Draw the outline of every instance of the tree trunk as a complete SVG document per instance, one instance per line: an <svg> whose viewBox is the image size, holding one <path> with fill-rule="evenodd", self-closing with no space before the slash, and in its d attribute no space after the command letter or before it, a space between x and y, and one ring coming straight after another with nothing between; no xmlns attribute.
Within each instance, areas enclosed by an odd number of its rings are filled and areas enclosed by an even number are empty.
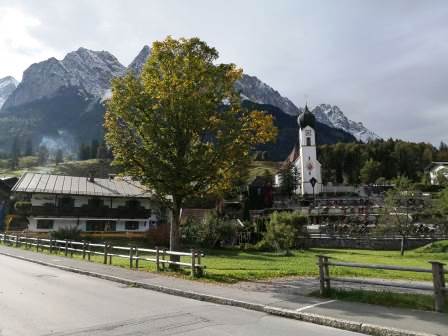
<svg viewBox="0 0 448 336"><path fill-rule="evenodd" d="M406 247L406 237L404 236L403 235L401 239L401 243L400 252L401 256L404 256L404 254Z"/></svg>
<svg viewBox="0 0 448 336"><path fill-rule="evenodd" d="M170 251L179 251L180 245L180 236L179 232L180 224L180 220L182 205L182 199L178 197L174 197L173 202L173 210L172 219L170 225ZM180 256L170 255L170 261L179 262L180 260ZM177 265L170 264L170 269L175 270L179 269L179 266Z"/></svg>

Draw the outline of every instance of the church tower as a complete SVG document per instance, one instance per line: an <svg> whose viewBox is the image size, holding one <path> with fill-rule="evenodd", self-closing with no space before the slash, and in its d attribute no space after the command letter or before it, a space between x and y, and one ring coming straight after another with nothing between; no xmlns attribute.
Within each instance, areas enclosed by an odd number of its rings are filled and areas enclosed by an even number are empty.
<svg viewBox="0 0 448 336"><path fill-rule="evenodd" d="M294 165L298 174L298 187L297 192L303 195L311 195L319 193L322 188L321 165L317 159L315 126L316 124L315 117L309 110L307 105L306 105L303 113L300 114L298 118L299 130L299 137L298 141L299 149L298 158L295 160Z"/></svg>

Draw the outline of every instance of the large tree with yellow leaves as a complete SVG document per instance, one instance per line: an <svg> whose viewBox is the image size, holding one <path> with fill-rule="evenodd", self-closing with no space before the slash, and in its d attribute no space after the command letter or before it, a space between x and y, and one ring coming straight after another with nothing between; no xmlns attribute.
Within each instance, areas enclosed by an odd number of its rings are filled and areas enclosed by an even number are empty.
<svg viewBox="0 0 448 336"><path fill-rule="evenodd" d="M163 41L153 43L151 55L144 67L140 78L130 74L125 77L114 80L112 87L112 97L108 104L105 117L106 139L113 152L116 162L124 168L124 172L155 191L159 197L173 199L170 203L173 214L170 231L170 250L179 249L179 225L182 206L186 197L203 195L209 193L221 193L232 188L232 182L244 172L250 160L250 150L254 145L274 140L277 133L271 116L259 111L249 111L241 107L240 95L233 86L243 73L233 64L217 64L218 51L197 38L175 40L169 36Z"/></svg>

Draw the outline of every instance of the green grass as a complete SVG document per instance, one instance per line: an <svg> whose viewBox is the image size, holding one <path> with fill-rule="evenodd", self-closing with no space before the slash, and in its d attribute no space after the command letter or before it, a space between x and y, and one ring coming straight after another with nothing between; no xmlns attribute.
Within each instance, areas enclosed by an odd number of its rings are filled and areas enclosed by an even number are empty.
<svg viewBox="0 0 448 336"><path fill-rule="evenodd" d="M380 264L419 267L430 269L429 259L448 263L448 252L427 252L423 248L412 251L407 251L402 258L398 251L345 250L341 249L312 249L303 251L295 250L292 256L286 256L271 252L247 252L236 249L203 250L206 255L202 260L206 267L206 273L202 280L217 282L234 283L241 281L247 281L292 276L318 276L317 260L316 255L324 254L339 261L373 264ZM339 267L331 267L330 272L332 276L412 280L420 280L431 281L431 274L394 271ZM113 264L122 267L129 267L129 260L113 256ZM154 263L143 261L140 264L140 270L155 271ZM102 256L92 256L92 261L103 263ZM191 260L187 257L183 257L182 261L187 262ZM75 258L81 258L78 254L74 254Z"/></svg>
<svg viewBox="0 0 448 336"><path fill-rule="evenodd" d="M206 251L207 256L203 259L207 269L207 277L215 281L234 282L245 280L253 280L292 276L318 276L318 269L316 265L316 254L324 254L339 261L373 264L380 264L432 268L427 260L435 260L448 263L448 253L424 253L416 251L408 251L403 258L398 251L345 250L341 249L311 249L304 251L293 251L293 256L285 256L274 253L252 252L245 252L237 250L214 250ZM330 267L330 273L335 276L379 278L392 279L419 280L431 281L431 274L395 271L339 267Z"/></svg>
<svg viewBox="0 0 448 336"><path fill-rule="evenodd" d="M4 168L0 168L0 175L11 176L21 176L23 173L28 172L50 174L68 175L79 176L88 176L93 171L96 176L106 177L110 173L117 173L117 168L110 165L110 162L105 160L91 159L92 160L76 161L67 161L59 164L49 163L44 166L38 166L26 168L19 168L15 170Z"/></svg>
<svg viewBox="0 0 448 336"><path fill-rule="evenodd" d="M347 290L337 289L331 289L324 297L326 298L347 301L387 306L388 307L394 307L410 309L415 309L431 311L434 310L434 298L430 295L407 293L397 293L386 291ZM313 296L321 297L317 290L310 295ZM443 312L448 312L446 308ZM448 307L448 301L446 306Z"/></svg>

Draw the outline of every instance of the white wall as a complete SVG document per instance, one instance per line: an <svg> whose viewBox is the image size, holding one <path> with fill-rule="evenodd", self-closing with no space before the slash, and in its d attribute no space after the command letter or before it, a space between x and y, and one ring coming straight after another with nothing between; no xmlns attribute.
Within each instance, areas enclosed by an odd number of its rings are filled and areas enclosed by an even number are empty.
<svg viewBox="0 0 448 336"><path fill-rule="evenodd" d="M42 219L49 219L54 221L53 226L53 231L63 228L71 228L78 227L82 231L86 231L86 222L89 220L94 221L98 221L109 220L102 218L81 218L79 219L75 218L61 217L57 218L45 217L28 217L28 230L35 232L41 232L52 231L45 229L37 229L37 220ZM146 219L108 219L116 222L116 232L128 231L131 232L142 232L147 230L152 227L158 223L158 217L153 214L150 218ZM137 221L139 224L138 230L125 230L125 221Z"/></svg>

